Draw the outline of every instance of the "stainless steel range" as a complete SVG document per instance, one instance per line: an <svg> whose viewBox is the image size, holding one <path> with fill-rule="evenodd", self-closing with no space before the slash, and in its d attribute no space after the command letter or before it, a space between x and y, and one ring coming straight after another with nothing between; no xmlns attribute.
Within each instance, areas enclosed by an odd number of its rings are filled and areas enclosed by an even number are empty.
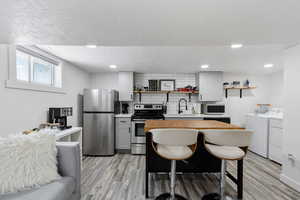
<svg viewBox="0 0 300 200"><path fill-rule="evenodd" d="M145 154L146 152L146 136L144 130L145 121L148 120L164 120L163 109L163 105L161 104L135 104L134 107L134 113L131 119L132 121L131 145L131 153L134 154Z"/></svg>

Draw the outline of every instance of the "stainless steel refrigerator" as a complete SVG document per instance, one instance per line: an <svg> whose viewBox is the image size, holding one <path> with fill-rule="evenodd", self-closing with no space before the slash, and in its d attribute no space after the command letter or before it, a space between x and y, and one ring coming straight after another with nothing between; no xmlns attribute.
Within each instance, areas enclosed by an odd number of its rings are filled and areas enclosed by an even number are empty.
<svg viewBox="0 0 300 200"><path fill-rule="evenodd" d="M118 98L118 92L114 90L100 89L84 89L83 106L83 155L100 156L111 156L115 154L115 113L117 112Z"/></svg>

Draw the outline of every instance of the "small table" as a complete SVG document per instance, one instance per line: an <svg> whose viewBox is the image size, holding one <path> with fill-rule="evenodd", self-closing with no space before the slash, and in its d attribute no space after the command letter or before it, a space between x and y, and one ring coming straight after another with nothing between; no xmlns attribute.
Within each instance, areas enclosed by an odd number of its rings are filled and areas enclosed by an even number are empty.
<svg viewBox="0 0 300 200"><path fill-rule="evenodd" d="M73 127L69 129L62 130L55 134L56 137L56 141L61 142L79 142L80 148L80 155L81 159L83 159L82 152L82 128L80 127Z"/></svg>
<svg viewBox="0 0 300 200"><path fill-rule="evenodd" d="M149 178L149 173L168 172L169 168L169 163L165 160L157 156L152 147L152 138L151 129L169 128L190 129L204 130L217 129L244 129L244 128L234 125L226 123L213 120L147 120L145 123L144 130L146 133L146 193L146 198L149 198L149 190L148 186ZM220 172L221 168L221 161L208 153L204 147L203 142L203 135L199 135L198 140L198 146L197 150L193 156L188 160L191 165L178 165L178 169L177 172L190 172L197 173L210 172L214 173L216 172ZM241 199L243 198L243 160L239 160L237 163L237 178L227 172L227 176L237 185L238 198Z"/></svg>

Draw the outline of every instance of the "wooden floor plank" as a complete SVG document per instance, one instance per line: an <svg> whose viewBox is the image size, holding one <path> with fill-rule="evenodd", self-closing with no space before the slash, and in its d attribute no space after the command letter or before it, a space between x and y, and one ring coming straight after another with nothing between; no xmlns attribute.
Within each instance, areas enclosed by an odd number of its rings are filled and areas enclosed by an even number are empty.
<svg viewBox="0 0 300 200"><path fill-rule="evenodd" d="M83 162L82 181L82 200L145 200L145 156L135 156L127 154L118 154L112 157L85 157ZM279 178L281 167L275 163L249 152L244 162L244 200L300 200L300 193L294 190L281 182ZM218 178L217 174L181 174L177 176L177 185L176 192L186 197L191 200L199 200L205 194L209 192L218 192ZM170 180L168 175L164 174L152 174L150 177L150 195L153 197L170 190ZM232 196L236 196L236 188L234 183L227 178L226 193ZM236 164L229 161L227 170L236 177Z"/></svg>

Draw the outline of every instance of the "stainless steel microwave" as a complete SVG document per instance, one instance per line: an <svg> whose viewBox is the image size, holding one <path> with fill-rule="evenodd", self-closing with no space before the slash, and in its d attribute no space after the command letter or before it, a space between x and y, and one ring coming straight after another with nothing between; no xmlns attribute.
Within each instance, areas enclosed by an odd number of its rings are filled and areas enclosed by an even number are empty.
<svg viewBox="0 0 300 200"><path fill-rule="evenodd" d="M203 107L202 108L204 114L211 115L216 115L225 114L225 105L223 104L202 104Z"/></svg>

